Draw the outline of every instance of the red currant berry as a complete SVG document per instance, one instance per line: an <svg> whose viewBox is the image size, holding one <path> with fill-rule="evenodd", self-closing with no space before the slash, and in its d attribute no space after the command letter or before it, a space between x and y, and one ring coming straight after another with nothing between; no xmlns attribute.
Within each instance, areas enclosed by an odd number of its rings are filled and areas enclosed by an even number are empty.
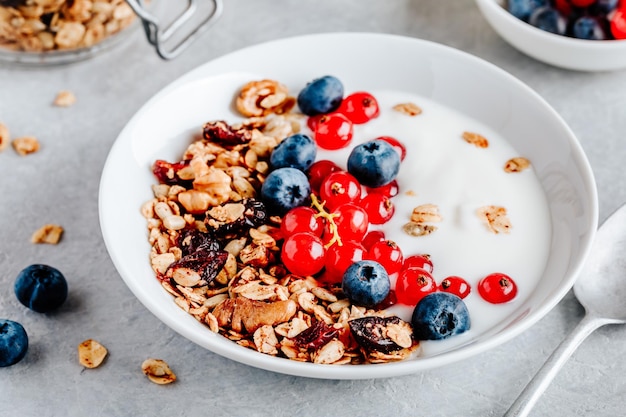
<svg viewBox="0 0 626 417"><path fill-rule="evenodd" d="M481 280L478 284L478 291L482 298L488 302L496 304L505 303L512 300L517 295L517 286L511 278L505 274L501 273L492 273Z"/></svg>
<svg viewBox="0 0 626 417"><path fill-rule="evenodd" d="M388 136L382 136L377 138L377 139L386 141L388 143L397 151L400 156L401 162L405 159L407 152L406 147L398 140L392 137Z"/></svg>
<svg viewBox="0 0 626 417"><path fill-rule="evenodd" d="M365 210L355 204L343 204L331 212L339 236L343 243L350 241L361 242L366 233L369 226L368 216ZM328 221L323 236L324 242L328 242L332 239L332 235Z"/></svg>
<svg viewBox="0 0 626 417"><path fill-rule="evenodd" d="M554 7L564 16L570 16L572 13L572 5L571 5L569 0L555 0L554 3Z"/></svg>
<svg viewBox="0 0 626 417"><path fill-rule="evenodd" d="M328 175L321 185L320 190L320 196L329 210L333 210L340 205L359 201L361 196L361 186L356 178L347 172L343 171L338 171Z"/></svg>
<svg viewBox="0 0 626 417"><path fill-rule="evenodd" d="M399 189L397 181L393 179L389 184L379 187L372 188L366 187L367 192L370 194L375 193L384 195L391 198L399 194Z"/></svg>
<svg viewBox="0 0 626 417"><path fill-rule="evenodd" d="M456 295L462 299L468 296L471 292L471 288L467 281L460 277L456 276L449 276L443 280L439 286L439 291L449 292Z"/></svg>
<svg viewBox="0 0 626 417"><path fill-rule="evenodd" d="M319 115L309 116L307 119L307 125L312 132L315 132L316 127L319 122L320 119L326 115L324 114L317 114Z"/></svg>
<svg viewBox="0 0 626 417"><path fill-rule="evenodd" d="M321 271L324 266L325 260L325 248L320 238L310 233L300 232L287 237L284 242L281 253L281 259L286 268L293 274L301 276L306 276L313 275Z"/></svg>
<svg viewBox="0 0 626 417"><path fill-rule="evenodd" d="M375 193L373 194L369 194L360 201L359 205L365 209L368 214L369 223L379 225L385 223L391 219L395 211L395 207L389 198L384 195Z"/></svg>
<svg viewBox="0 0 626 417"><path fill-rule="evenodd" d="M400 271L403 263L403 255L401 249L394 241L388 240L384 240L373 244L368 252L368 259L376 261L382 265L389 275Z"/></svg>
<svg viewBox="0 0 626 417"><path fill-rule="evenodd" d="M315 127L314 134L315 141L319 147L328 150L336 150L346 147L352 139L353 133L353 125L343 114L333 113L321 117Z"/></svg>
<svg viewBox="0 0 626 417"><path fill-rule="evenodd" d="M318 212L308 207L300 206L292 209L283 217L280 227L281 232L284 237L287 237L295 233L304 232L309 232L319 237L323 234L324 223L322 218L316 216Z"/></svg>
<svg viewBox="0 0 626 417"><path fill-rule="evenodd" d="M401 271L397 279L395 291L398 302L407 305L415 305L425 296L436 291L437 287L435 280L429 272L420 268L411 268Z"/></svg>
<svg viewBox="0 0 626 417"><path fill-rule="evenodd" d="M429 255L425 254L421 254L417 255L412 255L404 259L404 263L403 264L402 269L415 268L420 268L425 270L431 273L433 272L434 267Z"/></svg>
<svg viewBox="0 0 626 417"><path fill-rule="evenodd" d="M575 6L578 7L587 7L591 5L597 1L595 0L570 0L570 3Z"/></svg>
<svg viewBox="0 0 626 417"><path fill-rule="evenodd" d="M332 245L326 252L325 269L326 267L326 280L332 283L340 283L345 272L349 266L356 262L363 260L365 257L366 252L363 246L359 243L347 241L341 245L337 244Z"/></svg>
<svg viewBox="0 0 626 417"><path fill-rule="evenodd" d="M394 305L398 303L397 297L395 291L396 290L390 290L388 295L387 296L382 302L375 306L376 311L377 310L383 310Z"/></svg>
<svg viewBox="0 0 626 417"><path fill-rule="evenodd" d="M328 160L321 160L313 163L307 172L311 189L313 192L319 193L321 185L325 178L329 175L334 172L341 171L341 168L333 162Z"/></svg>
<svg viewBox="0 0 626 417"><path fill-rule="evenodd" d="M610 30L612 34L615 39L626 39L626 6L620 6L620 8L614 11L610 16ZM622 4L626 4L626 2Z"/></svg>
<svg viewBox="0 0 626 417"><path fill-rule="evenodd" d="M372 245L377 242L385 240L385 236L384 232L378 230L374 230L367 233L364 238L362 242L363 247L368 251L369 251Z"/></svg>
<svg viewBox="0 0 626 417"><path fill-rule="evenodd" d="M378 103L374 96L366 92L356 92L344 98L337 112L338 112L344 115L354 124L363 124L378 116L380 112Z"/></svg>

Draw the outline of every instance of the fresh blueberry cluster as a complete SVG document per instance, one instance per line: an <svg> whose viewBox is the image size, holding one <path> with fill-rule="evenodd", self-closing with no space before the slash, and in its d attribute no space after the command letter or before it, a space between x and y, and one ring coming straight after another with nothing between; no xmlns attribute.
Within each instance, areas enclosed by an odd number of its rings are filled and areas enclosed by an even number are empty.
<svg viewBox="0 0 626 417"><path fill-rule="evenodd" d="M507 10L516 17L542 30L560 35L589 40L599 40L626 39L626 1L618 0L507 0Z"/></svg>

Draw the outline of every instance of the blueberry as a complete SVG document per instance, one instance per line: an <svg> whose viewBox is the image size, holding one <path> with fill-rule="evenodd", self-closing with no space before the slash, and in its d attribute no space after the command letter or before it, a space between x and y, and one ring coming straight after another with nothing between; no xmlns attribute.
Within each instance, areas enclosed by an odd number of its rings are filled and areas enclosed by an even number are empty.
<svg viewBox="0 0 626 417"><path fill-rule="evenodd" d="M380 263L369 260L363 260L352 264L345 272L342 279L342 289L346 296L355 304L366 307L373 307L383 301L389 293L390 289L390 282L389 277L385 269Z"/></svg>
<svg viewBox="0 0 626 417"><path fill-rule="evenodd" d="M25 355L28 348L28 337L26 332L22 325L14 321L4 319L0 319L0 367L6 367L18 363Z"/></svg>
<svg viewBox="0 0 626 417"><path fill-rule="evenodd" d="M607 15L618 7L619 0L598 0L590 6L590 14L595 15L602 14Z"/></svg>
<svg viewBox="0 0 626 417"><path fill-rule="evenodd" d="M344 89L342 84L336 77L330 76L325 76L316 79L307 84L300 92L297 98L297 102L300 109L303 113L310 116L320 114L324 114L329 113L337 109L343 100Z"/></svg>
<svg viewBox="0 0 626 417"><path fill-rule="evenodd" d="M604 40L607 38L606 34L604 30L597 19L588 16L584 16L577 19L574 23L572 30L572 35L577 38L583 39L594 40Z"/></svg>
<svg viewBox="0 0 626 417"><path fill-rule="evenodd" d="M62 305L66 299L68 294L68 287L65 278L61 272L55 268L45 265L35 264L27 267L20 272L15 280L14 290L17 297L20 302L27 307L37 312L43 313L48 312Z"/></svg>
<svg viewBox="0 0 626 417"><path fill-rule="evenodd" d="M347 166L348 171L363 185L370 187L378 187L386 185L395 179L400 167L400 156L389 143L383 140L377 139L356 146L349 155Z"/></svg>
<svg viewBox="0 0 626 417"><path fill-rule="evenodd" d="M412 323L414 335L417 340L438 340L447 338L454 335L460 334L470 329L470 320L469 313L465 304L460 297L448 292L435 292L427 295L419 301L413 312L411 324Z"/></svg>
<svg viewBox="0 0 626 417"><path fill-rule="evenodd" d="M542 30L560 35L564 35L567 28L567 20L555 9L546 5L546 7L540 7L533 12L529 18L528 23Z"/></svg>
<svg viewBox="0 0 626 417"><path fill-rule="evenodd" d="M548 0L508 0L507 4L507 8L510 13L516 17L522 20L527 21L532 13L538 8L543 7L548 5Z"/></svg>
<svg viewBox="0 0 626 417"><path fill-rule="evenodd" d="M312 165L316 157L317 147L313 139L306 135L302 134L296 134L286 138L275 147L270 158L270 163L274 169L288 167L294 168L305 171Z"/></svg>
<svg viewBox="0 0 626 417"><path fill-rule="evenodd" d="M276 169L270 173L263 184L261 190L261 194L263 201L267 208L272 214L283 215L293 208L299 206L304 205L308 202L309 196L311 191L307 176L301 171L294 168L287 167Z"/></svg>

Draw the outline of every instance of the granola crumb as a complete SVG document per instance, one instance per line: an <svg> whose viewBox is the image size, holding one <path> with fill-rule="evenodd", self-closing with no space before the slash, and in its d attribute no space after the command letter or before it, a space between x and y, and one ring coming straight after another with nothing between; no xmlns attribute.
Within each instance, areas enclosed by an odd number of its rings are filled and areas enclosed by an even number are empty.
<svg viewBox="0 0 626 417"><path fill-rule="evenodd" d="M415 116L419 115L422 113L422 109L417 105L415 103L409 102L407 103L401 103L394 106L393 109L394 110L412 117Z"/></svg>
<svg viewBox="0 0 626 417"><path fill-rule="evenodd" d="M509 159L506 163L504 167L504 171L508 173L513 173L520 172L530 167L530 162L527 158L521 157L516 157Z"/></svg>
<svg viewBox="0 0 626 417"><path fill-rule="evenodd" d="M489 144L488 140L483 136L477 133L469 132L465 131L467 132L463 132L462 137L468 143L480 148L486 148L490 145Z"/></svg>
<svg viewBox="0 0 626 417"><path fill-rule="evenodd" d="M503 233L509 233L512 226L507 214L506 208L498 206L491 205L489 206L484 206L478 209L478 215L485 223L489 231L496 234Z"/></svg>
<svg viewBox="0 0 626 417"><path fill-rule="evenodd" d="M0 123L0 152L4 150L7 146L10 140L10 136L8 128L4 124Z"/></svg>
<svg viewBox="0 0 626 417"><path fill-rule="evenodd" d="M38 244L58 244L61 238L64 231L63 227L59 225L53 224L46 224L33 233L31 239L31 243Z"/></svg>
<svg viewBox="0 0 626 417"><path fill-rule="evenodd" d="M142 364L142 369L143 373L147 376L150 381L156 384L161 385L169 384L176 381L176 375L172 371L167 363L160 359L156 359L150 358L145 360Z"/></svg>
<svg viewBox="0 0 626 417"><path fill-rule="evenodd" d="M12 141L12 145L15 150L19 155L24 156L33 153L37 152L39 150L40 146L39 142L36 137L32 136L27 136L23 137L17 138Z"/></svg>
<svg viewBox="0 0 626 417"><path fill-rule="evenodd" d="M55 106L60 107L69 107L73 105L76 101L76 97L71 91L65 90L61 90L57 95L53 103Z"/></svg>
<svg viewBox="0 0 626 417"><path fill-rule="evenodd" d="M103 345L96 341L92 339L88 339L78 344L78 353L79 363L85 367L91 369L99 367L103 362L108 353L108 351Z"/></svg>

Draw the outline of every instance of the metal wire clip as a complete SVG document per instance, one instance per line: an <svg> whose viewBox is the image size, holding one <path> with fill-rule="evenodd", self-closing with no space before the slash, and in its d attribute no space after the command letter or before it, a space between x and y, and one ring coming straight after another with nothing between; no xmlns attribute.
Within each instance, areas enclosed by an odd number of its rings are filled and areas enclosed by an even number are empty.
<svg viewBox="0 0 626 417"><path fill-rule="evenodd" d="M161 29L159 20L152 14L148 12L144 6L144 0L125 0L141 20L148 40L155 48L159 56L166 60L175 58L204 32L208 29L211 23L218 19L222 12L223 6L222 0L209 0L213 2L212 11L189 32L183 39L170 49L166 49L164 45L177 31L193 18L197 11L198 5L198 0L188 0L187 8L177 17L165 29Z"/></svg>

